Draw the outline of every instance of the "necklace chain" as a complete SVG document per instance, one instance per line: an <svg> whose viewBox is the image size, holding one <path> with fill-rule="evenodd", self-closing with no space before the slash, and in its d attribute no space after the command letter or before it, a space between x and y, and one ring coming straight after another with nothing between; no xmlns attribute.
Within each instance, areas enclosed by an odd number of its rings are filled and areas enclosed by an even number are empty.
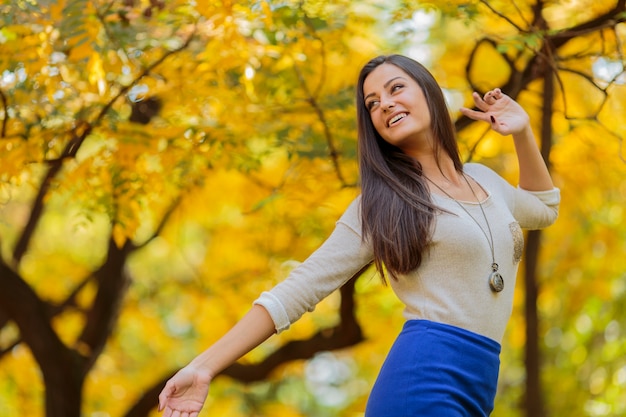
<svg viewBox="0 0 626 417"><path fill-rule="evenodd" d="M477 225L487 240L492 256L492 266L491 264L492 272L489 278L490 287L494 292L498 292L502 291L504 284L503 280L500 274L497 272L499 267L495 260L495 252L493 236L488 219L484 210L481 202L469 181L464 173L462 173L463 178L472 192L472 194L478 203L486 224L489 235L487 233L476 219L463 205L463 204L453 197L440 186L425 175L422 176L447 196L458 204Z"/></svg>

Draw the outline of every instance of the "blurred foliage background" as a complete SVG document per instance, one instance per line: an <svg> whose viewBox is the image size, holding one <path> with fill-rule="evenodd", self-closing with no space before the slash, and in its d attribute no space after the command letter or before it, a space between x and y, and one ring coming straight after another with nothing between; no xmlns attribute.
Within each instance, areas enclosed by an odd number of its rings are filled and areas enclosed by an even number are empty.
<svg viewBox="0 0 626 417"><path fill-rule="evenodd" d="M0 6L0 415L117 417L156 416L156 396L165 379L227 330L250 306L257 295L282 279L324 240L345 208L358 193L354 84L362 64L382 53L404 53L424 63L442 84L456 122L464 159L485 162L516 185L517 167L511 141L490 133L487 126L461 118L457 108L471 104L471 92L500 87L526 107L563 198L558 223L541 233L528 236L529 247L518 278L519 290L504 343L499 391L493 416L626 416L626 150L625 2L581 0L354 1L283 0L185 2L177 0L15 0ZM402 323L400 303L371 271L366 271L283 334L274 337L215 380L203 415L252 416L362 416L370 386Z"/></svg>

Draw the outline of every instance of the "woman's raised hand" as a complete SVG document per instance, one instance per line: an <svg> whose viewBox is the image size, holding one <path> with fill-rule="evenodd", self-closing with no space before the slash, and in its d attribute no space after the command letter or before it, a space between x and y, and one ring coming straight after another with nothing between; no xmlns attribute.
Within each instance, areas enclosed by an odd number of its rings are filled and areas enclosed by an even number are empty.
<svg viewBox="0 0 626 417"><path fill-rule="evenodd" d="M197 417L204 404L208 394L211 377L207 374L197 369L193 365L188 365L175 374L166 384L159 396L159 411L163 411L163 417Z"/></svg>
<svg viewBox="0 0 626 417"><path fill-rule="evenodd" d="M498 88L488 91L482 98L478 93L474 92L472 96L475 104L479 110L474 110L463 107L460 110L462 114L474 120L479 120L484 121L490 124L493 130L503 135L520 133L529 126L529 117L525 110L515 101L505 94Z"/></svg>

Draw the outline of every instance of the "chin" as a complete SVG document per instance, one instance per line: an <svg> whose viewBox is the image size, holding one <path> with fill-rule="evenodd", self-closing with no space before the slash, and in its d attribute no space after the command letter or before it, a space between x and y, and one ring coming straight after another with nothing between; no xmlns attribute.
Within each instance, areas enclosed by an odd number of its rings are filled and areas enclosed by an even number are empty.
<svg viewBox="0 0 626 417"><path fill-rule="evenodd" d="M403 137L403 138L394 137L392 138L388 138L384 140L391 145L392 145L401 149L402 149L410 145L411 145L412 141L410 138Z"/></svg>

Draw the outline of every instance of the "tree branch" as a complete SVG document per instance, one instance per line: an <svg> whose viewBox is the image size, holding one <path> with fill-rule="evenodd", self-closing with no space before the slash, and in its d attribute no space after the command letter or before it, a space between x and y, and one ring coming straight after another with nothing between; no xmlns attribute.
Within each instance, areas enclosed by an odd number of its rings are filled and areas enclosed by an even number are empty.
<svg viewBox="0 0 626 417"><path fill-rule="evenodd" d="M329 155L338 179L342 186L345 187L354 186L354 184L347 183L342 172L339 160L339 153L336 148L334 138L327 121L323 110L317 100L310 91L301 73L296 65L293 66L301 85L307 96L306 100L313 109L322 125L327 145L329 149Z"/></svg>
<svg viewBox="0 0 626 417"><path fill-rule="evenodd" d="M267 378L277 367L294 360L310 359L317 353L351 347L363 341L362 331L355 315L355 284L358 279L372 264L368 264L356 273L341 289L340 323L336 326L327 329L323 329L308 339L288 342L259 363L246 365L237 363L224 370L219 376L227 376L245 384L256 382ZM156 406L158 401L158 395L169 378L173 376L176 371L174 371L145 391L132 408L127 411L124 417L147 417Z"/></svg>
<svg viewBox="0 0 626 417"><path fill-rule="evenodd" d="M522 33L526 31L514 22L507 16L500 12L495 9L488 1L484 0L480 0L480 4L481 3L486 6L489 10L500 18L506 21L518 31Z"/></svg>
<svg viewBox="0 0 626 417"><path fill-rule="evenodd" d="M340 315L341 319L338 325L331 328L323 329L308 339L289 342L275 351L259 363L247 365L236 363L227 368L220 374L244 383L258 382L267 378L271 372L284 363L296 360L309 359L319 352L339 349L355 345L363 341L362 331L354 313L354 288L356 280L370 265L369 264L352 278L340 289L341 297Z"/></svg>
<svg viewBox="0 0 626 417"><path fill-rule="evenodd" d="M321 66L320 77L318 84L312 96L316 98L319 97L320 92L325 82L327 72L326 59L325 45L323 39L318 35L313 23L307 14L302 8L302 3L299 8L303 14L304 18L304 22L312 37L320 43L320 53L322 64Z"/></svg>
<svg viewBox="0 0 626 417"><path fill-rule="evenodd" d="M134 243L130 243L132 250L140 249L146 246L156 238L160 235L167 223L176 209L180 205L181 199L180 194L171 204L165 212L157 226L154 231L144 242L136 244Z"/></svg>
<svg viewBox="0 0 626 417"><path fill-rule="evenodd" d="M545 42L551 43L551 50L556 51L568 42L578 36L609 28L614 28L617 24L626 22L626 0L618 0L615 7L597 18L554 34L545 35ZM518 70L503 52L502 57L509 65L511 72L509 79L500 87L506 94L516 99L520 92L524 90L530 82L544 77L545 68L542 61L551 61L551 57L545 56L545 52L539 51L532 51L536 53L526 64L523 69ZM478 47L484 42L490 42L496 44L491 40L486 38L477 42L470 55L466 69L466 77L470 84L471 88L475 87L471 80L470 73ZM536 9L541 6L543 2L538 2L534 8L534 17L532 26L546 33L545 22L541 15L541 10ZM464 115L456 119L455 126L457 131L461 131L475 122ZM549 63L554 67L554 62ZM561 81L557 78L557 83ZM487 4L484 0L480 1Z"/></svg>
<svg viewBox="0 0 626 417"><path fill-rule="evenodd" d="M338 179L343 187L351 187L357 185L347 183L342 172L339 160L340 155L335 145L335 141L325 116L325 114L317 99L324 82L326 74L326 58L324 42L318 35L308 15L303 10L304 20L307 28L313 37L321 43L320 52L322 61L320 79L314 93L310 90L303 76L295 63L294 68L298 79L307 97L306 100L314 110L323 126L324 135L329 151L329 155Z"/></svg>
<svg viewBox="0 0 626 417"><path fill-rule="evenodd" d="M5 138L6 136L6 128L8 121L9 116L8 111L8 104L7 99L3 91L1 89L0 92L0 100L1 98L4 114L0 131L0 138Z"/></svg>
<svg viewBox="0 0 626 417"><path fill-rule="evenodd" d="M0 308L19 328L21 340L28 344L29 348L44 374L62 357L66 357L70 351L62 342L50 324L50 306L42 300L17 272L12 269L0 257Z"/></svg>
<svg viewBox="0 0 626 417"><path fill-rule="evenodd" d="M119 249L111 235L109 240L107 258L104 263L94 274L98 287L96 295L90 309L87 313L85 325L81 334L77 341L77 349L88 359L82 371L86 373L95 362L104 348L117 320L124 299L124 295L130 282L124 270L124 266L129 253L134 249L130 239Z"/></svg>

